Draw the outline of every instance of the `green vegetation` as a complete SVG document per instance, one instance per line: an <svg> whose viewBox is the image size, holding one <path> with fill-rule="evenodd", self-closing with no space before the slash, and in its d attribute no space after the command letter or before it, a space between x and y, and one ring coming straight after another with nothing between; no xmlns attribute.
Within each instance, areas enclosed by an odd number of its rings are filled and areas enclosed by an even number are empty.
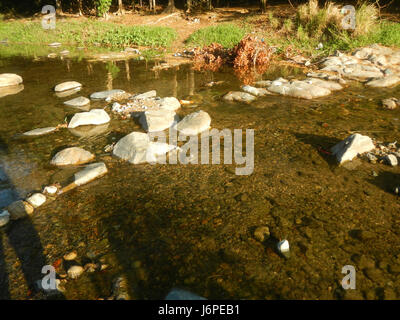
<svg viewBox="0 0 400 320"><path fill-rule="evenodd" d="M113 0L95 0L96 11L98 16L103 16L109 11L112 1Z"/></svg>
<svg viewBox="0 0 400 320"><path fill-rule="evenodd" d="M110 46L124 46L132 44L143 46L160 47L169 47L177 37L177 32L173 29L167 27L149 26L117 26L119 27L114 27L104 33L99 34L95 40L100 43Z"/></svg>
<svg viewBox="0 0 400 320"><path fill-rule="evenodd" d="M231 48L238 44L243 37L247 34L245 29L233 24L222 24L217 26L212 26L200 29L196 31L187 39L186 43L190 45L201 46L206 46L212 43L217 43L221 44L224 48Z"/></svg>
<svg viewBox="0 0 400 320"><path fill-rule="evenodd" d="M165 27L143 26L126 26L113 23L102 22L94 20L88 20L84 22L73 21L63 22L57 22L55 30L47 30L43 29L40 22L0 21L0 40L7 39L12 43L35 44L46 44L57 41L67 45L91 45L98 43L111 47L119 47L133 45L160 47L168 47L177 36L176 31L170 28Z"/></svg>

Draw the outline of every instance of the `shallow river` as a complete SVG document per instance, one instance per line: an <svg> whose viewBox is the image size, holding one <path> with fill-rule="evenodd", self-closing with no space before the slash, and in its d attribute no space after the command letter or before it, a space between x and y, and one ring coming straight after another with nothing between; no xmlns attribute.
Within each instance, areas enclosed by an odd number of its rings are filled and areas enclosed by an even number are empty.
<svg viewBox="0 0 400 320"><path fill-rule="evenodd" d="M40 298L31 288L33 282L42 278L41 267L52 263L60 274L64 273L68 263L59 264L63 255L73 250L78 252L77 263L100 262L108 266L106 270L83 274L79 279L66 281L64 297L68 299L96 299L110 297L113 280L120 275L126 277L131 297L141 299L161 299L173 287L185 288L209 299L285 299L400 298L400 203L392 190L400 181L400 168L358 160L339 168L334 158L324 151L355 131L384 142L399 141L400 110L385 110L379 105L382 98L400 96L400 89L366 89L360 84L352 84L343 91L312 101L274 96L263 97L250 104L224 102L220 97L230 90L238 90L240 83L229 69L216 74L193 72L188 65L168 70L152 71L154 64L136 61L109 63L80 60L5 58L0 61L0 73L17 73L24 78L24 91L0 98L0 207L54 182L64 183L78 168L62 169L52 167L49 162L55 153L66 146L79 146L96 154L96 160L105 162L110 172L106 176L62 195L36 210L30 219L14 221L0 229L0 297L17 299ZM91 108L104 108L112 116L112 121L91 131L61 129L55 133L27 139L19 135L34 128L55 126L79 110L63 105L64 100L112 88L138 94L156 88L158 95L194 100L197 107L182 107L177 113L182 116L201 109L208 112L212 119L211 127L219 129L255 129L255 171L249 176L235 176L236 165L150 165L133 165L119 160L104 151L104 147L133 131L143 131L133 119L124 120L112 114L106 102L91 102ZM83 89L72 97L59 98L53 93L54 85L68 80L75 80L83 84ZM356 269L356 290L344 290L341 285L344 265L353 265ZM262 78L274 79L281 75L303 77L302 71L275 66ZM287 260L276 252L276 242L285 238L290 242L291 254ZM271 237L263 244L254 238L254 229L265 225L269 227ZM208 82L222 80L226 83L210 88L203 86Z"/></svg>

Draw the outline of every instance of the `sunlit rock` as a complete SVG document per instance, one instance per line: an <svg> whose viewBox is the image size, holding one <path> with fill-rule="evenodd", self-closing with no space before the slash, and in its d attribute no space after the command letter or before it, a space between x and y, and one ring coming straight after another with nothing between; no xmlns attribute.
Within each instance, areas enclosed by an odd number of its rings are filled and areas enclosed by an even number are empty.
<svg viewBox="0 0 400 320"><path fill-rule="evenodd" d="M143 127L147 132L153 132L162 131L172 126L179 121L179 117L172 111L165 109L158 110L150 110L142 113L139 119L139 121Z"/></svg>
<svg viewBox="0 0 400 320"><path fill-rule="evenodd" d="M190 114L186 116L178 123L174 127L176 130L185 135L191 136L192 135L196 135L210 128L211 119L208 113L201 110Z"/></svg>
<svg viewBox="0 0 400 320"><path fill-rule="evenodd" d="M90 101L88 98L84 97L81 96L64 102L65 105L73 107L82 107L87 105L91 102Z"/></svg>
<svg viewBox="0 0 400 320"><path fill-rule="evenodd" d="M87 112L78 113L73 116L68 126L68 128L75 128L79 126L88 125L99 125L107 123L110 121L110 118L106 111L102 109L92 109L91 111Z"/></svg>
<svg viewBox="0 0 400 320"><path fill-rule="evenodd" d="M30 136L37 136L47 134L52 132L56 130L58 128L54 127L45 127L47 128L42 128L34 129L30 131L23 133L23 135Z"/></svg>
<svg viewBox="0 0 400 320"><path fill-rule="evenodd" d="M237 91L233 91L228 93L223 97L224 100L229 101L244 102L248 103L253 101L257 99L256 98L254 95L244 92Z"/></svg>
<svg viewBox="0 0 400 320"><path fill-rule="evenodd" d="M106 166L104 163L100 162L101 163L95 163L87 165L84 169L78 172L74 175L74 181L75 185L80 186L92 181L97 178L104 176L108 171Z"/></svg>
<svg viewBox="0 0 400 320"><path fill-rule="evenodd" d="M349 137L335 145L335 146L331 148L333 155L335 155L339 163L341 164L346 161L351 161L357 156L375 149L372 139L366 136L356 133L349 136Z"/></svg>
<svg viewBox="0 0 400 320"><path fill-rule="evenodd" d="M56 154L51 161L52 166L53 165L59 166L74 165L83 164L88 162L94 159L96 157L91 153L81 148L77 147L71 147L69 148L64 149Z"/></svg>
<svg viewBox="0 0 400 320"><path fill-rule="evenodd" d="M59 84L55 86L54 90L56 91L54 92L62 92L74 89L77 89L83 87L81 86L83 85L78 82L74 81L68 81Z"/></svg>
<svg viewBox="0 0 400 320"><path fill-rule="evenodd" d="M3 87L20 85L23 81L22 77L16 74L8 73L2 73L4 74L0 74L0 87Z"/></svg>
<svg viewBox="0 0 400 320"><path fill-rule="evenodd" d="M35 208L37 208L44 204L46 201L46 196L40 193L36 193L25 200Z"/></svg>

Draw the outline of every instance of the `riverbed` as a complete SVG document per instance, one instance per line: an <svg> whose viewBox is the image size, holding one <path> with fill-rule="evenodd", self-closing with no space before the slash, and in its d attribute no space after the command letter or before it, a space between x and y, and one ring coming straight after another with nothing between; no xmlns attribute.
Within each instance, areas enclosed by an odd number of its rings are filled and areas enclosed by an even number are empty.
<svg viewBox="0 0 400 320"><path fill-rule="evenodd" d="M112 295L112 283L116 277L126 277L130 297L137 299L162 299L174 287L183 288L209 299L390 299L400 297L399 199L392 191L400 182L400 168L358 159L340 167L327 150L352 133L357 132L383 142L399 141L400 111L383 109L381 99L400 96L400 87L389 89L366 89L362 83L352 82L342 91L311 101L281 96L263 96L250 104L225 102L221 97L229 91L239 90L240 82L229 67L217 73L193 71L190 64L164 70L155 67L160 63L133 60L106 62L77 59L35 59L15 57L0 59L0 73L14 73L22 75L24 88L21 92L0 98L0 169L5 177L0 184L0 201L6 202L22 198L52 183L63 183L77 168L60 169L50 165L51 156L65 147L77 146L96 154L96 160L105 162L109 171L106 176L59 196L36 210L30 218L14 221L0 229L0 298L35 299L43 298L32 290L32 283L42 278L41 269L45 264L55 265L60 274L65 273L68 263L60 262L64 254L77 250L77 263L83 265L89 262L104 264L104 270L85 273L77 279L63 281L65 299L106 299ZM111 104L104 101L91 101L90 108L104 108L112 118L111 123L86 130L62 130L39 137L22 137L21 133L37 128L57 126L79 110L63 105L68 99L110 89L122 89L131 93L140 93L155 89L160 97L172 96L193 101L193 105L183 107L176 112L182 117L196 110L206 111L212 119L211 127L219 129L254 129L255 164L252 175L237 176L235 172L236 165L130 164L114 157L103 149L133 131L144 131L138 123L111 113ZM56 97L53 87L69 79L83 83L82 91L70 97ZM262 79L305 77L301 69L275 65ZM357 273L355 290L344 290L341 285L344 265L354 265ZM284 258L276 251L276 242L286 238L290 244L290 258ZM262 243L254 237L254 230L261 225L269 228L270 238ZM205 85L211 81L223 83L210 88Z"/></svg>

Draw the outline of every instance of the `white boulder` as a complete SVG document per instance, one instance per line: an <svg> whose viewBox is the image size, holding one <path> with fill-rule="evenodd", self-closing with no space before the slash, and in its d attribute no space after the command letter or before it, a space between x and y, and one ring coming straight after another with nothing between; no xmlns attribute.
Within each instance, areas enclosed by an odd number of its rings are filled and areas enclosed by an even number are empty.
<svg viewBox="0 0 400 320"><path fill-rule="evenodd" d="M99 125L107 123L110 121L110 118L106 111L102 109L93 109L88 112L84 112L75 114L72 118L68 126L68 128L75 128L79 126L88 125Z"/></svg>
<svg viewBox="0 0 400 320"><path fill-rule="evenodd" d="M106 165L104 163L100 162L101 163L95 163L87 165L84 169L78 172L74 175L74 183L78 186L80 186L92 181L95 179L100 177L104 175L108 172Z"/></svg>
<svg viewBox="0 0 400 320"><path fill-rule="evenodd" d="M190 114L186 116L178 123L174 127L174 129L185 135L191 136L192 135L196 135L210 128L211 119L208 113L201 110Z"/></svg>
<svg viewBox="0 0 400 320"><path fill-rule="evenodd" d="M23 81L22 77L16 74L8 73L2 73L4 74L0 74L0 87L4 87L18 85L22 83Z"/></svg>
<svg viewBox="0 0 400 320"><path fill-rule="evenodd" d="M96 157L91 153L81 148L77 147L71 147L69 148L64 149L56 154L51 161L52 166L53 165L59 166L74 165L83 164L88 162L94 159Z"/></svg>
<svg viewBox="0 0 400 320"><path fill-rule="evenodd" d="M354 159L358 155L368 152L374 149L375 147L372 141L372 139L366 136L357 133L351 135L331 148L333 155L335 155L339 163L341 164L346 161L350 161Z"/></svg>
<svg viewBox="0 0 400 320"><path fill-rule="evenodd" d="M68 81L59 84L55 86L54 90L56 91L54 92L61 92L69 90L81 88L82 86L82 84L78 82L74 81Z"/></svg>

